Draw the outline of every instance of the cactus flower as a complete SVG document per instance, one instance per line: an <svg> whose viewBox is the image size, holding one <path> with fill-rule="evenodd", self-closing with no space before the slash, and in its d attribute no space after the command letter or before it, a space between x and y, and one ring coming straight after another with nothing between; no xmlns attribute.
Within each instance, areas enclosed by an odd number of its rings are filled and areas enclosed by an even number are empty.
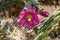
<svg viewBox="0 0 60 40"><path fill-rule="evenodd" d="M28 29L33 28L40 22L40 19L38 15L40 14L37 12L36 13L36 8L34 7L30 7L32 8L24 9L20 12L19 17L17 21L17 25L19 26L23 26Z"/></svg>
<svg viewBox="0 0 60 40"><path fill-rule="evenodd" d="M40 14L45 17L49 17L50 13L45 11L42 11Z"/></svg>

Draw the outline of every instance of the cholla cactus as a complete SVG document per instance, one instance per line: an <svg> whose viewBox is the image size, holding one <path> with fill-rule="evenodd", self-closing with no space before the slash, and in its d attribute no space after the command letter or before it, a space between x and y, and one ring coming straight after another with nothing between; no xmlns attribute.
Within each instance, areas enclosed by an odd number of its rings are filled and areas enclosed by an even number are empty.
<svg viewBox="0 0 60 40"><path fill-rule="evenodd" d="M60 19L60 7L57 11L53 12L53 15L48 19L47 20L40 29L41 29L40 34L33 40L44 40L48 35L51 31L52 30L52 26L53 28L56 23L57 25L57 23ZM58 20L57 21L57 19L58 19Z"/></svg>

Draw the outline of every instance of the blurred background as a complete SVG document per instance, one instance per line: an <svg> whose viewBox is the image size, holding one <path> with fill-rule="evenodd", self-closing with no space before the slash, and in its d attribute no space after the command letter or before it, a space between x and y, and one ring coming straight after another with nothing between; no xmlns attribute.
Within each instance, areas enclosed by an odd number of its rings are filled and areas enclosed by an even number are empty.
<svg viewBox="0 0 60 40"><path fill-rule="evenodd" d="M25 3L23 2L26 0L0 0L0 40L34 40L35 36L36 37L40 30L39 28L31 29L30 30L26 29L23 27L18 27L16 24L16 22L18 18L18 16L21 10L25 7ZM39 5L42 5L43 9L44 10L49 12L50 13L50 17L54 11L58 8L60 7L60 0L33 0L39 3ZM57 24L57 26L56 24L54 29L53 27L53 29L49 34L47 38L46 36L46 40L60 40L60 20ZM42 21L43 19L42 23L48 18L46 18L41 16ZM43 24L41 24L41 25L42 25Z"/></svg>

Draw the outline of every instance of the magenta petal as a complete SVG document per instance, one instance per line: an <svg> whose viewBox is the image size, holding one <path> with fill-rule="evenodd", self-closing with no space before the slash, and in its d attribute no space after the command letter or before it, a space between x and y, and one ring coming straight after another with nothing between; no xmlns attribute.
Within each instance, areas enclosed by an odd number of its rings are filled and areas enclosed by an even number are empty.
<svg viewBox="0 0 60 40"><path fill-rule="evenodd" d="M27 22L25 24L25 28L30 29L31 25Z"/></svg>
<svg viewBox="0 0 60 40"><path fill-rule="evenodd" d="M41 23L41 21L38 15L34 15L34 23L38 24L40 21Z"/></svg>
<svg viewBox="0 0 60 40"><path fill-rule="evenodd" d="M29 29L34 27L34 20L33 20L29 22L27 20L25 23L25 27Z"/></svg>
<svg viewBox="0 0 60 40"><path fill-rule="evenodd" d="M32 7L27 10L30 12L35 12L36 8L34 7Z"/></svg>
<svg viewBox="0 0 60 40"><path fill-rule="evenodd" d="M20 12L19 17L19 18L23 18L26 13L27 15L28 11L25 9L24 9Z"/></svg>
<svg viewBox="0 0 60 40"><path fill-rule="evenodd" d="M36 18L34 18L34 23L38 24L40 21L40 19Z"/></svg>
<svg viewBox="0 0 60 40"><path fill-rule="evenodd" d="M20 14L23 13L21 14L26 14L28 12L27 9L23 9L20 13Z"/></svg>
<svg viewBox="0 0 60 40"><path fill-rule="evenodd" d="M34 16L38 16L39 14L40 13L36 12L32 14L34 14Z"/></svg>
<svg viewBox="0 0 60 40"><path fill-rule="evenodd" d="M24 21L24 18L20 19L17 20L17 25L19 26L23 25Z"/></svg>

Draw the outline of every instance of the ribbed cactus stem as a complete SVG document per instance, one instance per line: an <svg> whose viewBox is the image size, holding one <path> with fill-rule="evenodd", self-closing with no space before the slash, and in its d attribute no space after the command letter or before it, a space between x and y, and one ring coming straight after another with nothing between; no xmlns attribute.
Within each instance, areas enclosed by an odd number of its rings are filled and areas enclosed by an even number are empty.
<svg viewBox="0 0 60 40"><path fill-rule="evenodd" d="M54 27L55 23L56 25L57 23L60 19L60 9L56 10L54 13L53 11L53 15L48 19L47 20L43 25L41 28L39 35L33 40L44 40L44 38L46 38L51 31L52 29L50 28ZM58 19L58 20L57 21L57 19Z"/></svg>

